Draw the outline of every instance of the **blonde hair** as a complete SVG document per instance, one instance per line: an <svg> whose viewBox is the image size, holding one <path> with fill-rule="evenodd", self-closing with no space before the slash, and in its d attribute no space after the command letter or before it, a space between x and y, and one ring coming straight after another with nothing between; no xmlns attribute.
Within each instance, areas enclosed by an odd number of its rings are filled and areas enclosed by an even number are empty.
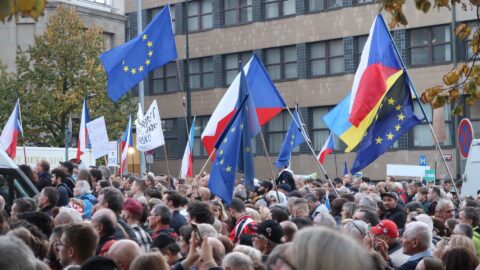
<svg viewBox="0 0 480 270"><path fill-rule="evenodd" d="M131 263L129 270L141 270L145 269L154 270L169 270L169 267L165 259L160 252L151 252L140 255Z"/></svg>
<svg viewBox="0 0 480 270"><path fill-rule="evenodd" d="M472 252L472 254L477 254L475 247L472 240L469 238L465 236L461 235L455 235L453 236L452 236L449 242L448 248L447 249L457 248L462 247L460 248L465 248Z"/></svg>
<svg viewBox="0 0 480 270"><path fill-rule="evenodd" d="M252 247L244 245L238 245L232 250L236 252L240 252L246 255L251 258L252 262L256 265L261 263L262 255L262 253L258 250Z"/></svg>
<svg viewBox="0 0 480 270"><path fill-rule="evenodd" d="M372 269L373 268L371 255L364 250L359 244L352 239L341 234L341 233L325 227L312 227L301 230L296 234L290 250L295 251L301 251L291 258L293 264L297 269L310 270L314 270L318 269L327 270L345 269L354 270Z"/></svg>

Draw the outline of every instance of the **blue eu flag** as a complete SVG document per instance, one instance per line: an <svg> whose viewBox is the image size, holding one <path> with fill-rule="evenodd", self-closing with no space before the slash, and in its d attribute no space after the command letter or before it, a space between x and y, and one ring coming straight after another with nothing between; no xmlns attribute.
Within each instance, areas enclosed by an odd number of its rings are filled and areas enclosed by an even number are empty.
<svg viewBox="0 0 480 270"><path fill-rule="evenodd" d="M302 123L298 114L296 109L293 115L294 117L292 120L288 130L277 160L276 165L277 168L283 168L288 166L291 157L291 153L295 147L305 142L304 136L302 134L303 130Z"/></svg>
<svg viewBox="0 0 480 270"><path fill-rule="evenodd" d="M366 134L358 146L356 158L351 169L351 173L354 174L370 164L391 147L400 136L422 121L414 114L410 88L406 80L406 75L404 72L388 91L383 99L375 119L368 129Z"/></svg>
<svg viewBox="0 0 480 270"><path fill-rule="evenodd" d="M107 74L107 95L115 102L129 91L133 87L147 76L149 72L160 66L164 65L177 58L177 51L172 27L169 4L161 10L145 29L142 33L126 43L103 53L100 57L100 59Z"/></svg>
<svg viewBox="0 0 480 270"><path fill-rule="evenodd" d="M260 130L258 120L252 98L249 94L244 73L242 68L241 75L239 97L243 97L242 101L238 106L234 115L215 144L217 150L215 160L211 170L209 184L209 188L213 193L221 198L229 205L232 200L235 178L237 171L243 172L246 187L253 190L253 180L255 176L252 150L251 145L251 139L257 135Z"/></svg>

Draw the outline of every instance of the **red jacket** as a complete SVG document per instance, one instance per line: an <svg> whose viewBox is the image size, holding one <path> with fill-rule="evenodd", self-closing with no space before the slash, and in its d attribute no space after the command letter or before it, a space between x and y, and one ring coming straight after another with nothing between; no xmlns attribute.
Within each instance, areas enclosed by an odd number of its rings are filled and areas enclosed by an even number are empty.
<svg viewBox="0 0 480 270"><path fill-rule="evenodd" d="M250 224L255 225L256 223L248 214L244 214L239 218L238 219L235 226L231 232L230 235L230 240L235 244L240 241L240 237L243 233L244 234L254 235L254 231L251 230L248 225Z"/></svg>

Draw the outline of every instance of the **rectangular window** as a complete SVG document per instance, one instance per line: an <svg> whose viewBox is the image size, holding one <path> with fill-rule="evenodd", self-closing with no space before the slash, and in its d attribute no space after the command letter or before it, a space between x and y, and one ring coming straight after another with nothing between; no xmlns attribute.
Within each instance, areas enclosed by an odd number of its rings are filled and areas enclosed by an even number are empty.
<svg viewBox="0 0 480 270"><path fill-rule="evenodd" d="M204 57L206 58L191 59L189 63L189 67L190 77L189 75L190 85L191 89L204 89L213 88L214 84L213 73L213 57Z"/></svg>
<svg viewBox="0 0 480 270"><path fill-rule="evenodd" d="M265 19L272 19L286 16L293 15L296 13L296 9L295 0L266 0L264 1L265 13Z"/></svg>
<svg viewBox="0 0 480 270"><path fill-rule="evenodd" d="M278 154L280 151L284 140L292 119L288 111L285 110L279 114L274 118L268 122L267 127L267 136L268 150L270 153L274 153ZM299 147L298 145L292 152L299 152Z"/></svg>
<svg viewBox="0 0 480 270"><path fill-rule="evenodd" d="M343 1L341 0L309 0L308 3L308 9L310 12L314 12L319 11L330 9L341 8L343 5Z"/></svg>
<svg viewBox="0 0 480 270"><path fill-rule="evenodd" d="M178 133L177 125L178 123L177 119L162 119L162 125L167 153L169 159L176 158L180 157L179 151L178 138L177 132ZM154 159L164 159L164 150L162 146L155 149Z"/></svg>
<svg viewBox="0 0 480 270"><path fill-rule="evenodd" d="M310 115L311 138L313 145L315 151L320 151L327 139L330 134L330 131L324 122L323 117L334 107L323 107L319 108L315 108L309 109ZM346 145L337 137L339 136L334 136L335 150L342 151L346 150Z"/></svg>
<svg viewBox="0 0 480 270"><path fill-rule="evenodd" d="M354 38L354 58L355 68L357 68L360 62L363 49L368 38L368 35L363 35L365 36L359 36Z"/></svg>
<svg viewBox="0 0 480 270"><path fill-rule="evenodd" d="M287 47L266 49L265 54L265 65L273 81L274 80L283 80L294 79L298 77L297 58L296 46L289 46Z"/></svg>
<svg viewBox="0 0 480 270"><path fill-rule="evenodd" d="M451 33L449 25L440 26L410 30L410 46L409 50L410 56L410 64L413 66L419 66L423 65L447 63L451 61Z"/></svg>
<svg viewBox="0 0 480 270"><path fill-rule="evenodd" d="M322 76L330 74L339 74L344 72L344 56L343 39L338 39L340 40L335 40L323 42L313 43L309 45L309 62L310 76L314 77L317 76Z"/></svg>
<svg viewBox="0 0 480 270"><path fill-rule="evenodd" d="M474 138L480 138L480 104L478 103L476 103L472 106L468 106L469 113L468 115L471 122L474 128Z"/></svg>
<svg viewBox="0 0 480 270"><path fill-rule="evenodd" d="M173 32L175 35L175 5L170 4L170 14L172 21ZM160 8L155 8L150 10L151 15L148 21L148 23L164 8L162 7Z"/></svg>
<svg viewBox="0 0 480 270"><path fill-rule="evenodd" d="M213 26L212 0L199 0L197 1L192 1L188 2L187 19L188 17L188 31L193 32L202 30L211 29Z"/></svg>
<svg viewBox="0 0 480 270"><path fill-rule="evenodd" d="M244 53L240 53L225 55L224 58L224 82L226 86L230 85L235 78L239 72L238 65L239 65L239 61L242 61L242 65L245 66L252 56L252 52L242 52Z"/></svg>
<svg viewBox="0 0 480 270"><path fill-rule="evenodd" d="M151 82L152 87L151 91L153 95L161 93L170 92L174 92L178 90L177 66L175 62L172 62L164 66L158 68L153 71L152 76Z"/></svg>
<svg viewBox="0 0 480 270"><path fill-rule="evenodd" d="M201 140L201 135L209 120L210 116L203 116L199 117L196 117L195 124L194 144L193 149L193 155L196 157L206 157L207 153L205 149Z"/></svg>
<svg viewBox="0 0 480 270"><path fill-rule="evenodd" d="M224 0L224 22L225 26L242 24L252 22L253 18L253 0Z"/></svg>
<svg viewBox="0 0 480 270"><path fill-rule="evenodd" d="M413 145L415 147L434 147L435 143L429 127L427 123L422 122L413 128L413 138L414 136ZM451 113L449 106L444 106L445 129L446 135L446 141L440 144L444 145L449 146L453 145L453 125ZM422 105L423 106L427 115L428 120L432 123L433 112L429 104ZM423 118L422 113L417 101L414 99L414 111L419 118Z"/></svg>

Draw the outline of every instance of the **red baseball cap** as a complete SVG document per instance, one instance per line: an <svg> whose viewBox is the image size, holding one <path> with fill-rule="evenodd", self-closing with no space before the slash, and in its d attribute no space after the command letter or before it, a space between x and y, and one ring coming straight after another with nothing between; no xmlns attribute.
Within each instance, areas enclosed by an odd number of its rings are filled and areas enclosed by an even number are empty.
<svg viewBox="0 0 480 270"><path fill-rule="evenodd" d="M386 220L383 220L377 225L371 228L371 232L375 235L386 235L391 238L397 238L399 235L397 226L393 221L384 219Z"/></svg>

